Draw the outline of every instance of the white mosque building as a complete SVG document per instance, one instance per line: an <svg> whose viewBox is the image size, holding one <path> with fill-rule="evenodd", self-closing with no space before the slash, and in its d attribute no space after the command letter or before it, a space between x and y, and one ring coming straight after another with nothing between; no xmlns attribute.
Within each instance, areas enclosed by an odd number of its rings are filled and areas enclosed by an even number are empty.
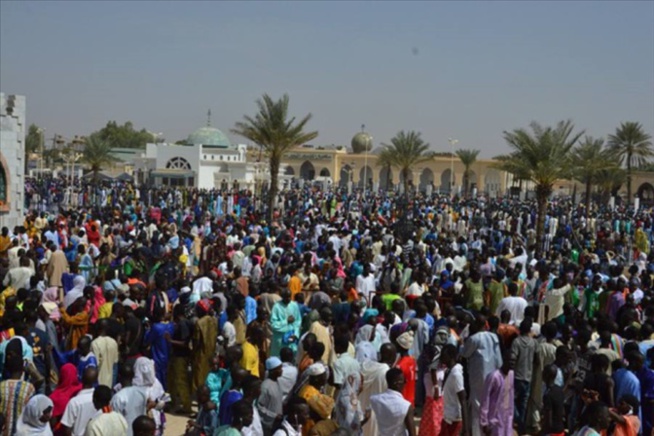
<svg viewBox="0 0 654 436"><path fill-rule="evenodd" d="M247 162L247 146L243 144L234 145L219 129L212 127L208 124L189 135L184 145L164 143L148 143L144 154L139 158L135 158L135 176L138 183L146 183L156 186L177 186L195 187L201 189L211 189L226 186L232 187L235 183L242 188L253 188L257 180L261 180L266 177L263 173L264 168L255 163Z"/></svg>

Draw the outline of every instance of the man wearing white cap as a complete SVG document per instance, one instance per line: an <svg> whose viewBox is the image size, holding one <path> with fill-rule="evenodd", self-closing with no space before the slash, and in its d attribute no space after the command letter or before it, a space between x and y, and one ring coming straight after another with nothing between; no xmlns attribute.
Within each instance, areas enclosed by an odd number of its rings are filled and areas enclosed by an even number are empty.
<svg viewBox="0 0 654 436"><path fill-rule="evenodd" d="M260 413L264 434L268 435L272 433L273 425L276 419L283 415L283 395L277 379L282 375L282 361L277 357L271 357L266 360L265 365L268 377L261 385L261 393L258 400L258 409Z"/></svg>

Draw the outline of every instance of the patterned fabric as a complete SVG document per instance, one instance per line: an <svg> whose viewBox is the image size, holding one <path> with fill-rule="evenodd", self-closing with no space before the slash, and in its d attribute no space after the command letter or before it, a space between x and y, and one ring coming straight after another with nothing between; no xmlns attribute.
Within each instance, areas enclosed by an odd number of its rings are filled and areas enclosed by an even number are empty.
<svg viewBox="0 0 654 436"><path fill-rule="evenodd" d="M8 436L16 433L16 427L18 418L20 417L24 407L35 392L33 385L27 381L10 379L0 382L0 409L4 413L6 421L3 436Z"/></svg>
<svg viewBox="0 0 654 436"><path fill-rule="evenodd" d="M418 436L437 436L440 434L442 417L443 417L443 400L441 396L437 401L431 396L426 396L425 403L423 409L422 418L419 431Z"/></svg>

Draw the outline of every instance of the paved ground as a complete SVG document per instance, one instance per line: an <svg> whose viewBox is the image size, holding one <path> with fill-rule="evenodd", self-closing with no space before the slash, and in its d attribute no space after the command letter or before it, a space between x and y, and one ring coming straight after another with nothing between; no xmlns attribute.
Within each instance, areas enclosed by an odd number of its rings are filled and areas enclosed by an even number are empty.
<svg viewBox="0 0 654 436"><path fill-rule="evenodd" d="M188 417L169 414L166 414L166 418L167 422L166 425L166 429L163 436L181 436L185 434L186 424L189 419Z"/></svg>

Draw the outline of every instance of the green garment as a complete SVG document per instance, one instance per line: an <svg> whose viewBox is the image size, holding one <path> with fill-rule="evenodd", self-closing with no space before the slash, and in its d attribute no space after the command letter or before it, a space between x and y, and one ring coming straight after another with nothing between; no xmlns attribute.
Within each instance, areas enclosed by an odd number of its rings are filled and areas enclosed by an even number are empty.
<svg viewBox="0 0 654 436"><path fill-rule="evenodd" d="M396 294L388 293L389 294L384 294L380 297L385 305L387 311L388 310L392 310L392 307L393 301L403 298L401 296Z"/></svg>
<svg viewBox="0 0 654 436"><path fill-rule="evenodd" d="M584 293L585 299L586 300L585 304L584 311L588 319L593 318L598 312L600 308L600 302L599 298L600 294L591 288L587 288Z"/></svg>
<svg viewBox="0 0 654 436"><path fill-rule="evenodd" d="M483 307L484 303L483 298L483 284L481 280L476 283L469 278L465 283L467 291L467 308L474 310L479 310Z"/></svg>
<svg viewBox="0 0 654 436"><path fill-rule="evenodd" d="M490 294L490 313L495 314L498 307L501 301L504 297L505 291L505 285L501 282L499 282L493 279L489 285L488 290Z"/></svg>

